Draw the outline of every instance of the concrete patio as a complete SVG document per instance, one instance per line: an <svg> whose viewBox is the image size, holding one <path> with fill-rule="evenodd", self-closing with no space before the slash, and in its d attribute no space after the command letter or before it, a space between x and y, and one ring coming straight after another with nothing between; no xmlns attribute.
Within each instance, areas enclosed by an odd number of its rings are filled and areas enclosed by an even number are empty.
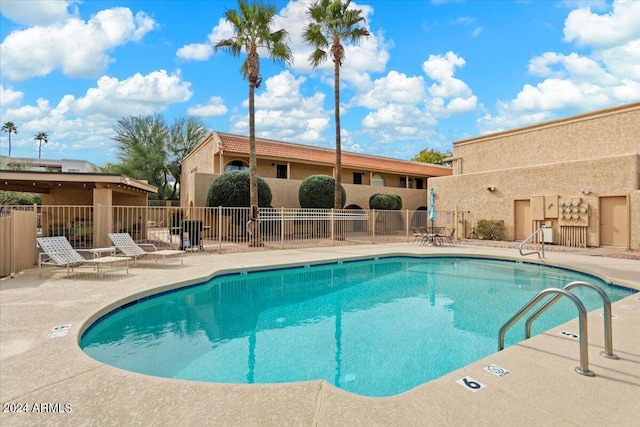
<svg viewBox="0 0 640 427"><path fill-rule="evenodd" d="M432 247L397 244L329 247L236 254L189 253L182 264L157 265L140 263L127 274L119 270L99 279L97 275L81 270L69 279L62 270L45 272L40 280L34 267L15 278L0 281L0 400L2 404L0 426L39 425L158 425L303 426L509 425L580 426L599 425L636 426L640 416L640 292L613 304L613 345L619 360L605 359L598 354L604 348L601 309L589 314L589 359L594 378L576 374L572 368L578 365L578 342L558 336L559 330L577 330L577 319L402 394L387 398L372 398L351 394L320 380L286 384L247 385L203 383L153 377L125 371L97 362L83 353L77 343L84 328L102 314L126 302L183 284L200 282L213 274L276 265L301 265L320 261L397 254L485 256L506 259L522 259L514 249L474 246ZM543 263L582 271L640 291L640 261L601 257L594 250L577 252L548 252ZM475 393L456 382L466 376L486 385ZM68 335L48 339L53 326L71 325ZM511 371L503 378L483 369L493 363ZM535 256L526 259L536 263Z"/></svg>

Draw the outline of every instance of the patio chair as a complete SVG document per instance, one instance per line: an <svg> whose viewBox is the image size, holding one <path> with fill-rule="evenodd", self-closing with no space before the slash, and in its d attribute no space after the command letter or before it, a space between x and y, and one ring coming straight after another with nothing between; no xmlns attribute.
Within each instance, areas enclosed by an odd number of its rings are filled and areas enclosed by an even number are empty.
<svg viewBox="0 0 640 427"><path fill-rule="evenodd" d="M413 239L411 242L411 244L418 243L420 243L423 237L423 233L421 229L416 227L417 228L412 228L412 233Z"/></svg>
<svg viewBox="0 0 640 427"><path fill-rule="evenodd" d="M453 239L455 232L456 228L453 228L448 234L444 233L437 236L437 238L441 244L447 243L451 245L451 246L455 246L454 243Z"/></svg>
<svg viewBox="0 0 640 427"><path fill-rule="evenodd" d="M154 244L137 244L128 233L109 233L108 235L113 244L118 252L123 254L123 255L134 259L134 265L136 265L138 258L151 258L155 259L157 264L158 259L162 259L164 267L168 258L180 257L181 264L183 264L183 256L186 251L180 250L159 250ZM144 247L149 248L149 250L142 249Z"/></svg>
<svg viewBox="0 0 640 427"><path fill-rule="evenodd" d="M90 266L102 277L104 273L104 265L108 264L115 268L114 263L119 262L126 261L126 271L128 275L128 261L132 258L128 257L112 256L95 257L87 259L81 255L78 251L73 248L67 238L63 236L58 236L54 237L43 237L37 238L37 242L42 250L38 255L39 277L41 277L42 265L50 265L58 267L66 267L68 277L74 268L85 265Z"/></svg>

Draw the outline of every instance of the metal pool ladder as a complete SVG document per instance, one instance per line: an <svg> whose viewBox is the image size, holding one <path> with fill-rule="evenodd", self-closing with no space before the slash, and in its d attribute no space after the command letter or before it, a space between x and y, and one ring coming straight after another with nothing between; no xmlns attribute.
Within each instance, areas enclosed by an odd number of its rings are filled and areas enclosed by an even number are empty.
<svg viewBox="0 0 640 427"><path fill-rule="evenodd" d="M540 227L520 243L519 248L519 252L521 256L525 256L534 254L538 254L539 259L544 259L544 251L545 243L544 239L543 230L547 227ZM541 245L541 251L535 251L523 253L523 248L525 244L536 236L539 233L541 237L540 241Z"/></svg>
<svg viewBox="0 0 640 427"><path fill-rule="evenodd" d="M583 375L590 376L594 376L593 372L589 370L588 363L588 336L586 310L584 305L578 297L569 290L575 287L582 286L592 289L600 295L603 301L604 313L604 324L605 350L600 352L601 356L613 359L619 359L613 352L612 345L612 323L611 304L610 300L604 291L598 287L589 283L580 281L576 281L568 284L562 289L556 288L548 288L541 291L530 301L524 306L501 327L499 334L499 351L504 350L504 341L506 332L532 308L540 301L548 295L555 295L526 319L525 330L525 340L531 337L531 326L533 321L564 296L568 298L575 304L579 314L580 366L575 367L575 371Z"/></svg>

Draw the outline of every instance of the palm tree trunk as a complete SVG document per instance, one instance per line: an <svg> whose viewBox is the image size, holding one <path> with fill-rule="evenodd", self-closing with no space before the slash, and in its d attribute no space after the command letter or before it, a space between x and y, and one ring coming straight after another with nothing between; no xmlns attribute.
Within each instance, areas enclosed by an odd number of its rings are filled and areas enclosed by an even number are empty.
<svg viewBox="0 0 640 427"><path fill-rule="evenodd" d="M255 132L255 106L254 104L255 88L258 77L258 75L249 77L249 128L250 172L250 216L252 213L252 206L258 206L258 200L257 171ZM262 246L259 223L257 218L250 218L253 220L250 223L251 231L249 239L249 245L253 247Z"/></svg>
<svg viewBox="0 0 640 427"><path fill-rule="evenodd" d="M341 163L341 138L340 115L340 92L339 88L340 74L340 61L336 59L334 62L334 109L336 132L336 165L335 182L334 207L336 210L341 208L342 201L341 200L341 182L342 178Z"/></svg>

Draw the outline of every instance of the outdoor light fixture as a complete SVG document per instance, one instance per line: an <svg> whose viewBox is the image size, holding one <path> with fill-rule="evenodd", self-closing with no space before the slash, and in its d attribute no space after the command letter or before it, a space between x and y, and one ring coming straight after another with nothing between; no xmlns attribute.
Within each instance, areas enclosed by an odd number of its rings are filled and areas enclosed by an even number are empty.
<svg viewBox="0 0 640 427"><path fill-rule="evenodd" d="M496 190L496 187L492 186L491 187L487 187L487 190L492 192Z"/></svg>

